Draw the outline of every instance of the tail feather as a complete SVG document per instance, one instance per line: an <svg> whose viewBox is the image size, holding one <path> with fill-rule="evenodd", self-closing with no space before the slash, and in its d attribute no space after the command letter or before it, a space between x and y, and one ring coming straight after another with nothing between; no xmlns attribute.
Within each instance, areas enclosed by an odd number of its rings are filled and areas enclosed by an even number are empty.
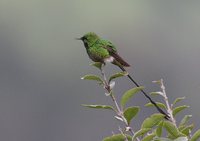
<svg viewBox="0 0 200 141"><path fill-rule="evenodd" d="M156 102L153 101L149 95L147 95L147 93L143 90L140 91L144 94L145 97L149 99L149 100L156 108L161 114L165 115L165 119L169 120L170 118L170 116L166 113L159 107L158 106L156 103ZM128 77L137 87L141 87L140 86L128 73ZM119 66L119 67L122 71L126 71L126 70L123 66Z"/></svg>
<svg viewBox="0 0 200 141"><path fill-rule="evenodd" d="M130 65L125 61L124 60L124 59L120 57L117 53L112 53L112 56L115 58L114 63L115 64L119 63L121 65L125 67L130 67Z"/></svg>

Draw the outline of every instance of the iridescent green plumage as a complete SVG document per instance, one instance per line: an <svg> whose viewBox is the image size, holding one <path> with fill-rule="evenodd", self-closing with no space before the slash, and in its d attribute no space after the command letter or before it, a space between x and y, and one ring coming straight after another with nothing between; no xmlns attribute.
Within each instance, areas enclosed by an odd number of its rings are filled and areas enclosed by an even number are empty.
<svg viewBox="0 0 200 141"><path fill-rule="evenodd" d="M125 67L129 67L130 65L127 63L118 55L117 50L113 44L111 42L100 38L99 36L92 32L90 32L84 35L84 36L80 38L84 43L85 47L89 57L95 62L100 62L104 63L108 61L118 66L120 65Z"/></svg>

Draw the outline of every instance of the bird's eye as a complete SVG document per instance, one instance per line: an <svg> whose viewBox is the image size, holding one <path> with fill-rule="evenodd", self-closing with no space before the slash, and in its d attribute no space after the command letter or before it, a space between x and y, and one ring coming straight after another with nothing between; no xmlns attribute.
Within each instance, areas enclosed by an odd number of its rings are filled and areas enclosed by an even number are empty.
<svg viewBox="0 0 200 141"><path fill-rule="evenodd" d="M82 41L85 43L88 41L85 39Z"/></svg>

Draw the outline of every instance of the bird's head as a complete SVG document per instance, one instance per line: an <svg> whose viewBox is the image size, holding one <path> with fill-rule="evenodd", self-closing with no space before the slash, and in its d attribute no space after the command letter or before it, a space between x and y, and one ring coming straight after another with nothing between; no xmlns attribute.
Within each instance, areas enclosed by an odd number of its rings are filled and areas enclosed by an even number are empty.
<svg viewBox="0 0 200 141"><path fill-rule="evenodd" d="M96 33L92 32L88 32L90 33L86 33L83 37L79 38L76 39L78 40L82 40L86 48L87 47L89 46L89 47L93 45L99 38L99 37Z"/></svg>

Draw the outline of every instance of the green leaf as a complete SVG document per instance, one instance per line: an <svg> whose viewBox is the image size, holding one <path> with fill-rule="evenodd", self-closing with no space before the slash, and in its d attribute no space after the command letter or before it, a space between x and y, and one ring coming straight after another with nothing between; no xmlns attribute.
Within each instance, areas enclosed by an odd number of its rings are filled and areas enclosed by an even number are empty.
<svg viewBox="0 0 200 141"><path fill-rule="evenodd" d="M174 140L172 141L188 141L188 138L186 137L180 137Z"/></svg>
<svg viewBox="0 0 200 141"><path fill-rule="evenodd" d="M161 85L163 80L161 79L159 80L152 81L152 82L157 84L160 85Z"/></svg>
<svg viewBox="0 0 200 141"><path fill-rule="evenodd" d="M104 138L103 141L125 141L125 139L124 135L120 134L118 134L108 137ZM133 140L132 139L131 136L127 135L126 136L128 140L129 141Z"/></svg>
<svg viewBox="0 0 200 141"><path fill-rule="evenodd" d="M190 106L184 105L182 106L180 106L173 109L173 115L175 118L176 114L189 107Z"/></svg>
<svg viewBox="0 0 200 141"><path fill-rule="evenodd" d="M81 79L86 80L95 80L101 82L99 83L103 83L103 80L98 76L91 74L90 75L86 75L81 78Z"/></svg>
<svg viewBox="0 0 200 141"><path fill-rule="evenodd" d="M156 103L158 106L159 107L165 109L167 109L165 105L166 104L164 104L160 102L156 102ZM155 106L151 103L148 103L144 106L149 107Z"/></svg>
<svg viewBox="0 0 200 141"><path fill-rule="evenodd" d="M134 137L133 135L133 140L137 138L139 136L141 136L145 134L152 129L150 128L145 128L141 129L139 131L135 132Z"/></svg>
<svg viewBox="0 0 200 141"><path fill-rule="evenodd" d="M156 135L159 137L163 136L162 135L163 123L163 121L159 123L157 128L156 129Z"/></svg>
<svg viewBox="0 0 200 141"><path fill-rule="evenodd" d="M174 137L175 138L180 137L181 134L178 129L172 122L166 121L164 122L164 126L168 133Z"/></svg>
<svg viewBox="0 0 200 141"><path fill-rule="evenodd" d="M196 131L192 137L190 141L198 141L198 140L200 137L200 129Z"/></svg>
<svg viewBox="0 0 200 141"><path fill-rule="evenodd" d="M99 109L106 109L113 110L115 109L111 106L107 105L90 105L82 104L82 106L90 108Z"/></svg>
<svg viewBox="0 0 200 141"><path fill-rule="evenodd" d="M175 100L173 103L174 106L177 102L181 102L180 101L185 99L185 97L180 97L176 99Z"/></svg>
<svg viewBox="0 0 200 141"><path fill-rule="evenodd" d="M128 100L135 94L145 88L143 87L136 87L134 88L133 88L125 92L121 99L121 106L124 107Z"/></svg>
<svg viewBox="0 0 200 141"><path fill-rule="evenodd" d="M151 128L155 126L161 121L164 119L165 115L161 114L154 114L144 120L142 124L142 127L140 128Z"/></svg>
<svg viewBox="0 0 200 141"><path fill-rule="evenodd" d="M128 123L128 125L129 125L132 119L132 118L136 116L140 109L139 107L131 107L127 108L124 112L124 116L126 119Z"/></svg>
<svg viewBox="0 0 200 141"><path fill-rule="evenodd" d="M155 137L153 141L174 141L172 140L167 138L159 137Z"/></svg>
<svg viewBox="0 0 200 141"><path fill-rule="evenodd" d="M95 67L101 70L102 66L102 63L100 62L96 62L91 64L90 65Z"/></svg>
<svg viewBox="0 0 200 141"><path fill-rule="evenodd" d="M155 134L149 134L151 135L147 135L140 141L152 141L155 136L157 135Z"/></svg>
<svg viewBox="0 0 200 141"><path fill-rule="evenodd" d="M187 126L181 130L180 131L187 136L189 136L189 134L190 134L192 129L194 128L194 124L192 124Z"/></svg>
<svg viewBox="0 0 200 141"><path fill-rule="evenodd" d="M181 121L179 125L179 127L184 126L189 120L192 116L193 115L185 115L183 119Z"/></svg>
<svg viewBox="0 0 200 141"><path fill-rule="evenodd" d="M150 95L162 95L162 92L160 91L156 92L151 92Z"/></svg>
<svg viewBox="0 0 200 141"><path fill-rule="evenodd" d="M114 79L120 77L127 76L128 74L128 72L120 72L118 73L117 73L113 75L109 78L109 82L110 82Z"/></svg>

